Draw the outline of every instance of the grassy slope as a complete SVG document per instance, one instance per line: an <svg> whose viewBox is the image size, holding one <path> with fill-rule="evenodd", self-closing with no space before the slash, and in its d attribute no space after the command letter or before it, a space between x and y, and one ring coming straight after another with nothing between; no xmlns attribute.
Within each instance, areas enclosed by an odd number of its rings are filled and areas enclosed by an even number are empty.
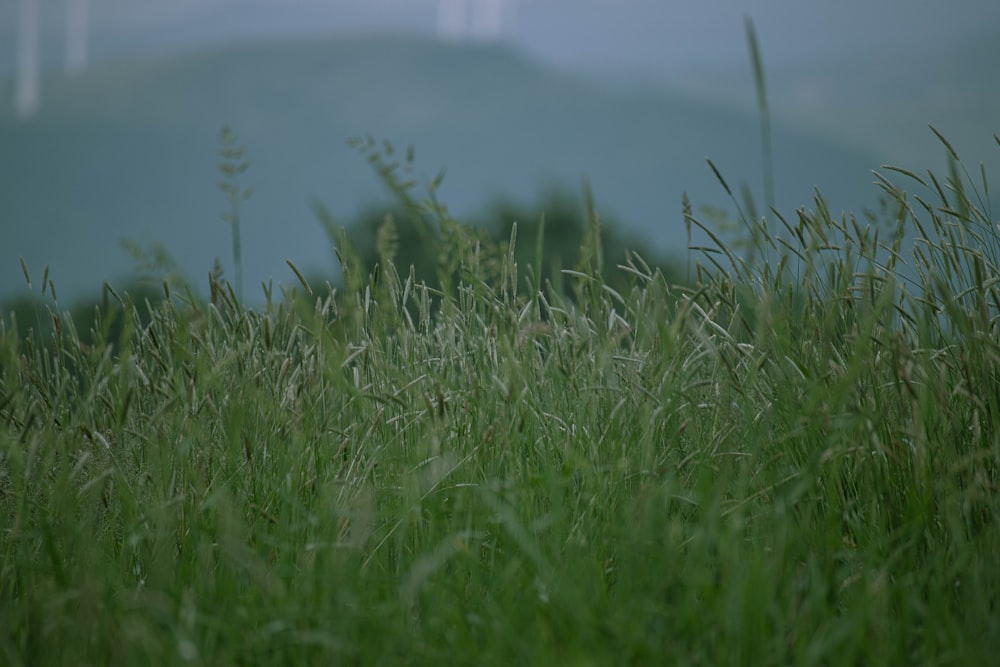
<svg viewBox="0 0 1000 667"><path fill-rule="evenodd" d="M2 285L19 285L18 255L24 255L36 272L46 261L59 268L64 289L92 285L128 264L114 242L123 236L163 240L193 275L203 275L226 246L227 231L217 218L225 203L215 187L215 147L220 126L231 124L248 148L252 166L247 178L258 190L246 206L244 235L248 284L287 275L283 261L290 256L307 268L330 266L330 253L306 203L318 195L343 216L382 194L372 175L344 139L369 132L401 145L416 144L422 179L430 179L442 165L450 170L441 194L456 211L468 213L493 194L532 199L544 183L559 182L575 189L583 176L591 177L599 206L665 248L684 248L679 196L687 189L695 203L717 201L721 191L703 160L709 154L733 183L745 178L759 188L755 118L665 95L612 92L545 70L500 48L438 44L416 39L384 37L234 47L223 51L159 61L126 62L99 67L77 79L57 78L46 84L46 105L41 117L24 126L0 115L0 181L6 184L0 203ZM868 171L877 160L779 129L775 136L778 192L784 208L807 202L814 186L822 182L835 207L858 208L870 193Z"/></svg>
<svg viewBox="0 0 1000 667"><path fill-rule="evenodd" d="M438 252L463 266L464 280L438 299L385 267L377 280L347 270L343 296L293 294L262 312L244 311L225 298L210 306L175 298L154 311L149 328L129 328L119 345L82 348L66 319L57 338L23 341L0 329L0 653L8 664L322 664L339 663L482 664L986 664L1000 649L1000 508L996 489L1000 460L1000 346L998 342L1000 247L996 231L962 189L940 201L932 190L900 177L902 185L936 207L909 209L897 221L925 238L905 260L917 283L898 282L893 218L877 232L815 215L786 230L758 231L758 261L727 264L725 247L701 259L719 261L725 272L701 273L702 289L680 292L634 263L634 289L614 294L585 272L566 278L575 298L525 291L525 272L451 225ZM581 267L599 261L592 248L583 247ZM348 267L353 261L346 239L340 245ZM139 315L125 300L126 321Z"/></svg>

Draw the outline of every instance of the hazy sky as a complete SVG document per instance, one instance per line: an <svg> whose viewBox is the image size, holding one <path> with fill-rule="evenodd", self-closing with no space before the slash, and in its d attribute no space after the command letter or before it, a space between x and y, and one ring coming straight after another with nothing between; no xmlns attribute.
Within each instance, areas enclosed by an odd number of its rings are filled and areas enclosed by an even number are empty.
<svg viewBox="0 0 1000 667"><path fill-rule="evenodd" d="M836 56L944 48L965 36L1000 31L1000 0L851 0L823 1L791 0L506 0L506 33L509 40L552 63L563 65L635 66L645 68L742 65L747 60L742 17L752 15L771 66L788 62L817 61ZM169 49L223 39L314 32L381 30L434 31L438 0L91 0L92 52L98 58L152 46ZM13 61L16 1L0 2L0 28L4 37L0 65L7 73ZM39 0L50 35L46 43L58 42L66 0Z"/></svg>

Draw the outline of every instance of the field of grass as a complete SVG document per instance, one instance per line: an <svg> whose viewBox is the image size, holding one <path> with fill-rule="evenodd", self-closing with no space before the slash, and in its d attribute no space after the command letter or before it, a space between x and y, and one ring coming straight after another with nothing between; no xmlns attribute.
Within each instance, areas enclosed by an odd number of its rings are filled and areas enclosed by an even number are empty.
<svg viewBox="0 0 1000 667"><path fill-rule="evenodd" d="M674 286L635 255L604 257L594 216L577 264L550 283L534 267L515 264L512 246L542 244L511 234L510 244L489 244L442 212L433 238L441 282L431 288L392 266L396 246L391 226L380 233L378 271L360 266L345 235L338 246L345 282L336 289L300 281L256 310L244 309L226 283L213 284L211 302L201 302L179 283L165 282L162 303L137 303L111 290L88 342L53 302L51 335L21 337L8 317L0 320L0 660L9 665L118 664L628 664L785 665L986 664L1000 652L1000 334L1000 235L983 180L957 165L947 178L885 170L882 219L832 218L819 199L793 219L745 220L744 234L692 251L687 288ZM606 262L629 277L629 288L613 290L600 276Z"/></svg>

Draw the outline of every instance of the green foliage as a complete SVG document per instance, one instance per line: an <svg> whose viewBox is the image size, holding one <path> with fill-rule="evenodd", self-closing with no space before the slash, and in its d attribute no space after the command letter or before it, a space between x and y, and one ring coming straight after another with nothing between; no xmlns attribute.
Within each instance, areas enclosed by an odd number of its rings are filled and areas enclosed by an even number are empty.
<svg viewBox="0 0 1000 667"><path fill-rule="evenodd" d="M527 273L523 276L527 283L516 287L537 290L554 283L556 292L563 292L564 269L594 273L613 289L624 290L630 285L628 275L616 267L634 260L631 255L641 248L646 266L658 269L673 282L680 282L681 275L668 258L651 253L648 242L627 235L616 221L602 219L596 211L588 185L584 185L582 202L563 189L547 189L537 201L526 205L506 198L494 202L483 213L469 218L462 234L458 233L459 224L436 198L435 189L445 175L441 174L426 198L414 195L415 183L407 178L412 171L413 151L409 149L405 163L394 159L396 150L385 141L380 148L371 138L354 141L373 165L395 201L388 206L374 205L362 211L346 229L357 249L361 266L370 271L390 257L397 268L407 274L411 266L417 283L424 282L445 292L460 281L471 277L468 268L474 257L463 257L463 245L454 241L473 233L480 251L479 260L487 263L479 267L487 280L496 278L499 265L496 260L511 251L511 261ZM318 210L335 244L339 233L335 223ZM510 244L514 232L523 242Z"/></svg>
<svg viewBox="0 0 1000 667"><path fill-rule="evenodd" d="M114 344L99 336L87 347L73 325L22 337L5 315L0 325L0 651L6 664L565 664L986 664L1000 651L1000 335L999 234L979 187L965 176L957 162L947 179L902 172L911 192L880 175L891 216L880 227L830 215L821 198L794 220L760 221L746 235L761 247L751 260L720 242L695 256L696 287L681 289L637 260L614 269L599 219L592 214L563 289L522 289L532 277L519 258L543 255L548 224L534 237L514 227L504 243L451 219L434 198L403 198L406 215L425 215L437 286L396 267L409 245L399 219L374 227L378 269L369 269L344 232L333 229L344 271L342 291L316 289L291 265L301 284L258 311L246 309L217 272L215 299L203 303L170 290L143 315L136 299L120 295L121 333ZM624 274L626 288L615 289L601 271ZM689 225L704 225L685 207Z"/></svg>
<svg viewBox="0 0 1000 667"><path fill-rule="evenodd" d="M775 206L775 199L773 177L774 172L772 154L771 126L764 67L755 28L752 19L748 16L745 20L745 28L756 91L760 128L762 152L762 171L764 182L764 200L767 211L772 211Z"/></svg>
<svg viewBox="0 0 1000 667"><path fill-rule="evenodd" d="M228 204L228 210L221 214L222 219L230 226L232 234L232 253L236 276L236 292L241 301L243 297L242 262L242 247L240 233L240 202L249 198L253 192L253 188L240 186L239 179L249 168L249 160L244 158L245 148L238 143L238 137L227 125L220 131L220 142L218 170L222 179L217 185L225 196Z"/></svg>
<svg viewBox="0 0 1000 667"><path fill-rule="evenodd" d="M102 341L115 345L122 337L125 325L123 310L125 299L139 307L139 321L142 326L149 323L148 311L165 298L163 288L156 288L143 281L136 281L118 290L106 284L99 299L93 302L84 301L74 302L70 308L63 310L54 296L48 299L44 295L25 294L4 304L3 312L10 333L24 340L30 338L38 340L59 336L61 327L68 324L74 327L79 343L88 348Z"/></svg>

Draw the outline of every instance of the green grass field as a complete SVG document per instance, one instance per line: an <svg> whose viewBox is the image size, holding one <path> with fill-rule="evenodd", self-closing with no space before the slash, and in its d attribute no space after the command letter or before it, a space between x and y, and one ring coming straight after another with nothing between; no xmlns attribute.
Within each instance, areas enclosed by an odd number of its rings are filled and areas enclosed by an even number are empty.
<svg viewBox="0 0 1000 667"><path fill-rule="evenodd" d="M336 290L299 281L256 311L240 307L232 287L214 283L210 303L167 281L164 301L140 303L112 290L87 336L51 301L49 334L22 337L8 316L0 321L0 662L11 665L458 664L977 665L1000 653L1000 334L1000 237L984 177L969 177L957 162L948 177L884 171L882 219L832 218L819 199L793 219L745 220L744 233L692 252L687 287L673 286L636 256L604 257L594 216L577 264L544 281L535 266L515 265L512 245L535 247L534 238L493 245L441 213L432 239L441 283L431 288L393 267L393 229L380 233L380 269L360 266L345 236L338 246L345 280ZM624 273L630 288L611 289L603 269Z"/></svg>

